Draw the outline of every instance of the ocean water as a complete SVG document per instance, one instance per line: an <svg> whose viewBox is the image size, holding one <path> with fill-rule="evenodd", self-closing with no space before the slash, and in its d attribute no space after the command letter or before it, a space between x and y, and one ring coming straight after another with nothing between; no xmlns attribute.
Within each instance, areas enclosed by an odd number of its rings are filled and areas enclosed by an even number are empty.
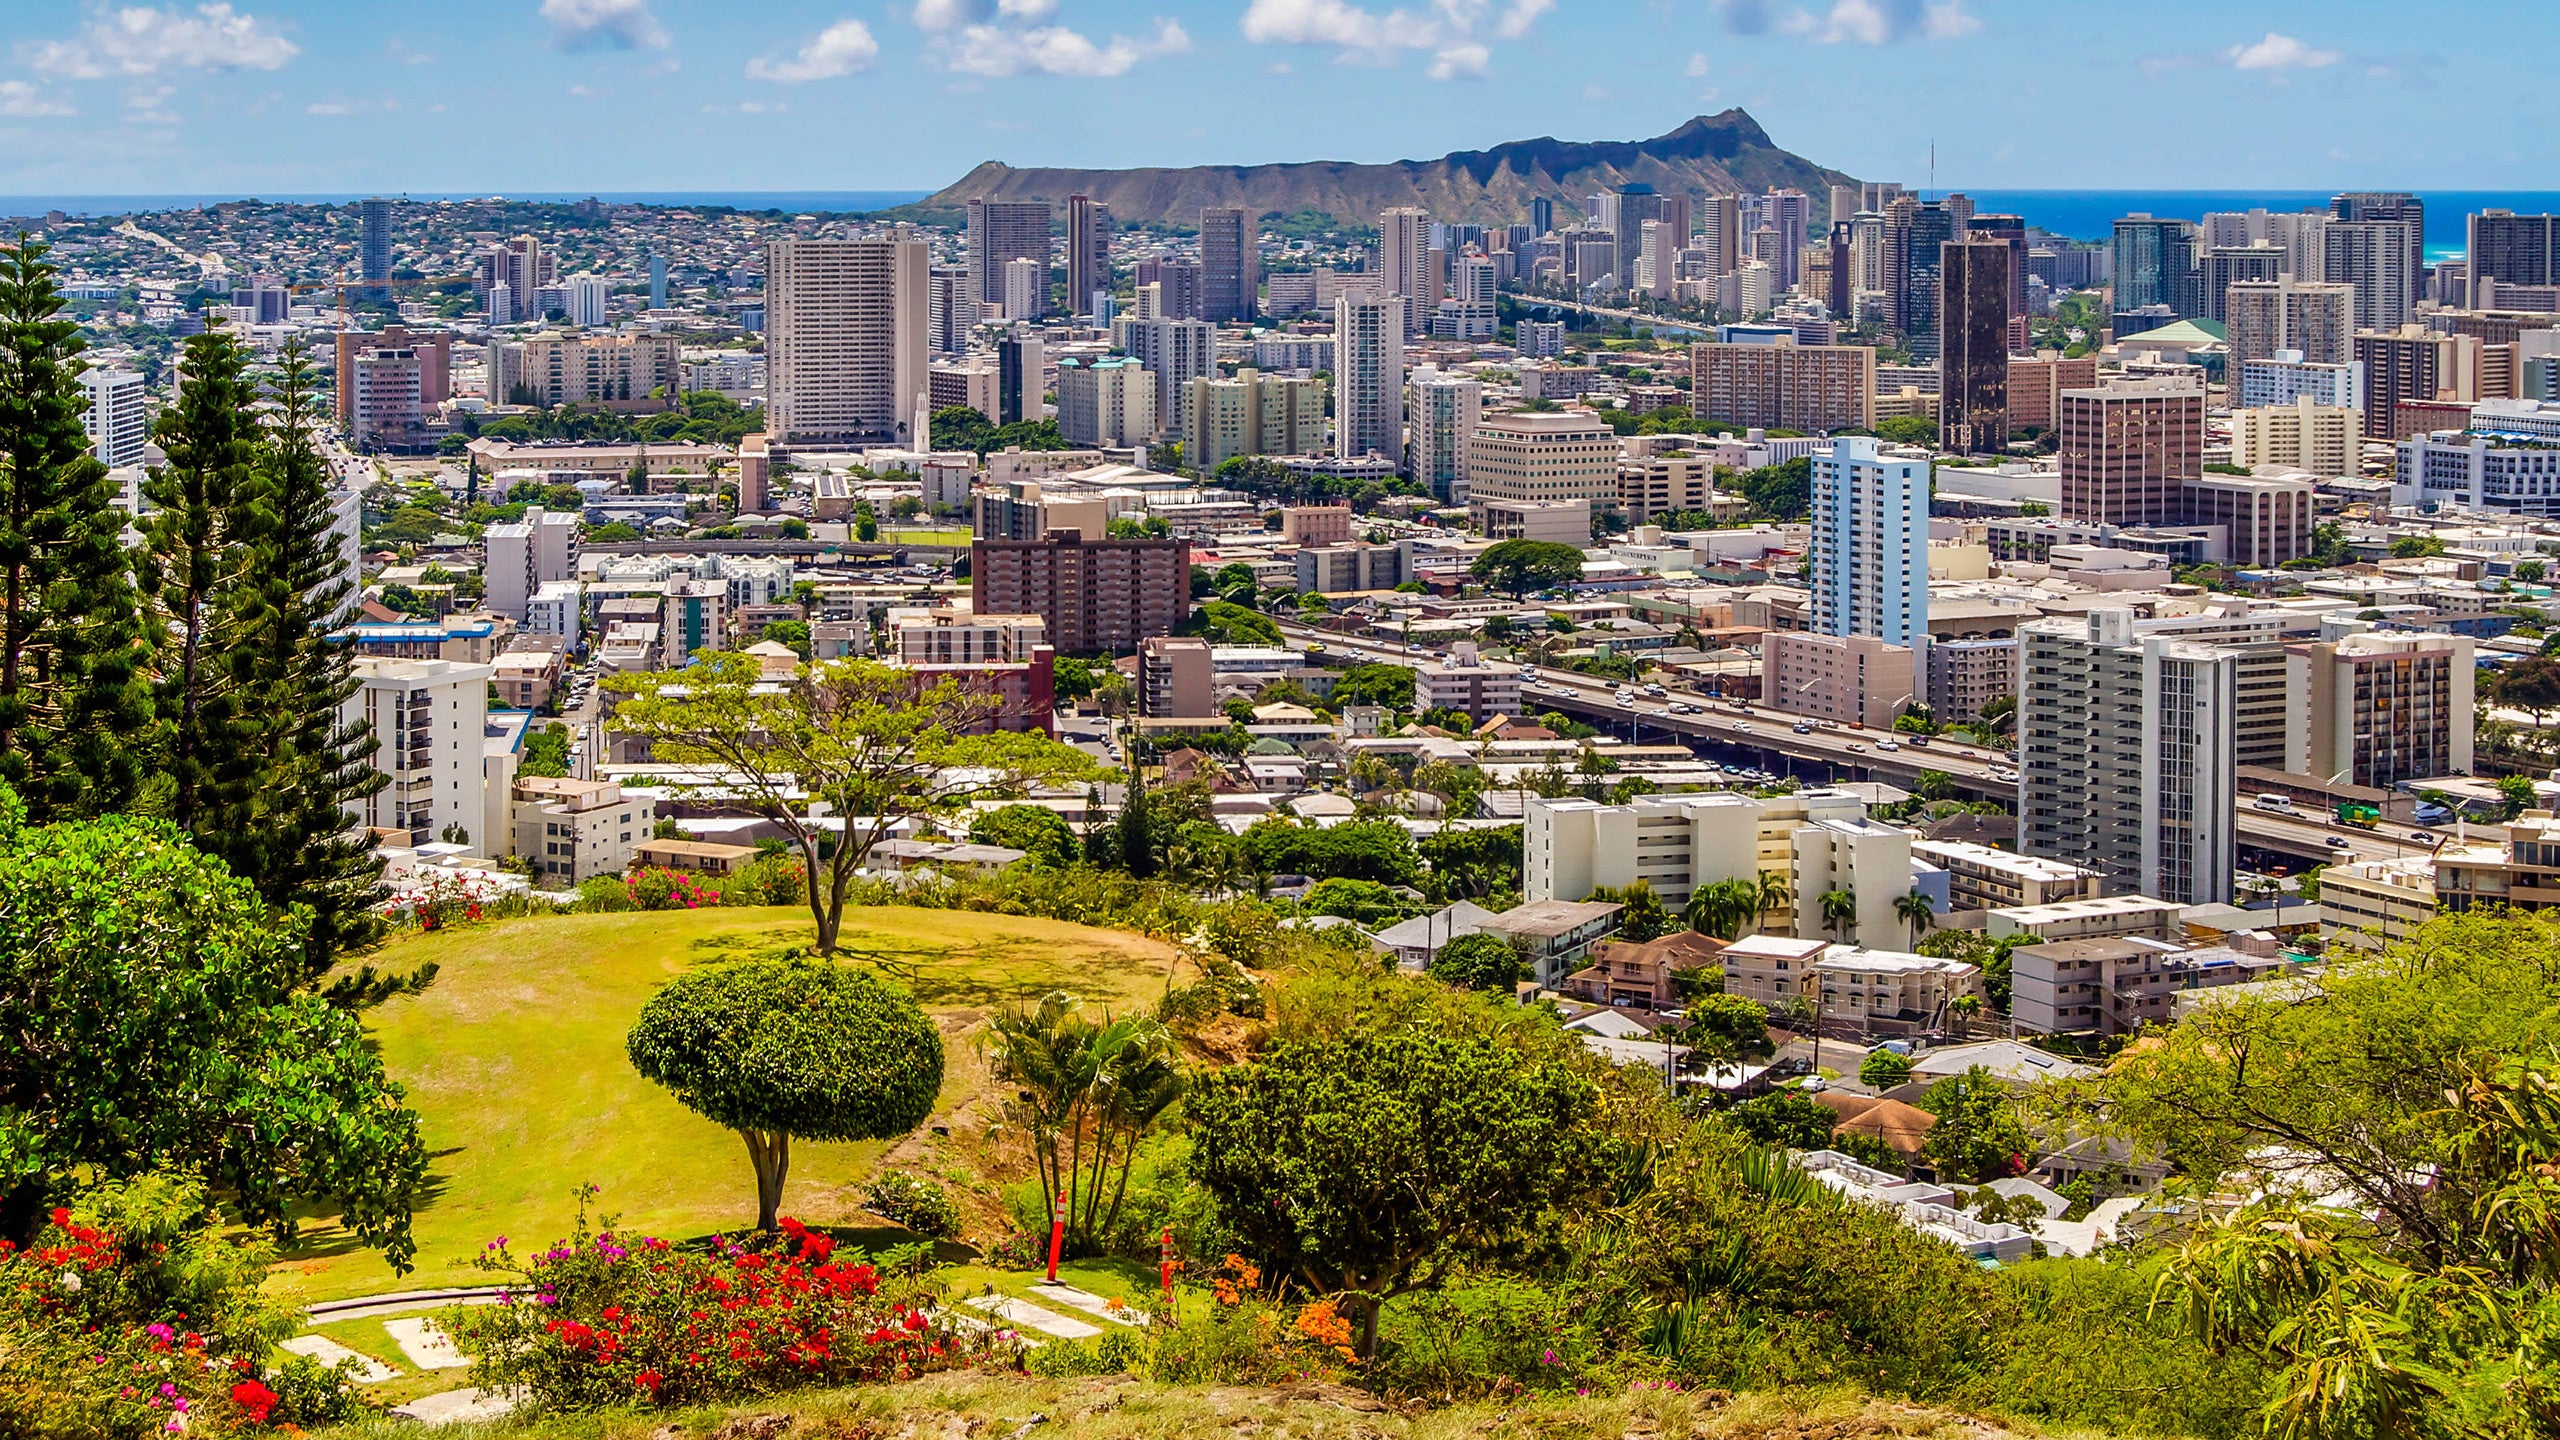
<svg viewBox="0 0 2560 1440"><path fill-rule="evenodd" d="M2200 220L2205 213L2263 208L2272 211L2326 210L2334 190L2204 191L2064 190L2001 190L1949 185L1940 190L1960 190L1973 200L1977 212L2017 214L2055 234L2093 240L2109 238L2114 219L2133 213L2147 213L2157 217ZM2560 192L2421 191L2414 191L2425 204L2426 257L2431 261L2461 257L2467 245L2466 216L2487 208L2502 208L2526 215L2560 211Z"/></svg>
<svg viewBox="0 0 2560 1440"><path fill-rule="evenodd" d="M870 212L912 203L932 192L912 191L671 191L663 192L522 190L399 194L396 198L426 201L501 198L518 201L568 203L592 197L606 202L674 207L723 206L744 210ZM318 194L54 195L0 195L0 216L39 216L54 210L77 216L107 216L190 209L241 199L300 204L344 204L386 192Z"/></svg>

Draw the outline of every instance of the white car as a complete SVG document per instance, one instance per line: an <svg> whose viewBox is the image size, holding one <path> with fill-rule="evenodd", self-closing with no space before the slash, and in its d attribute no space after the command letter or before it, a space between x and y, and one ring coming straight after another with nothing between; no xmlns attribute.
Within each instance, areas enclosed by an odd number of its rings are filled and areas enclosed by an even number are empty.
<svg viewBox="0 0 2560 1440"><path fill-rule="evenodd" d="M1898 742L1888 739L1881 739L1876 742L1875 748L1880 751L1898 751L1901 747Z"/></svg>

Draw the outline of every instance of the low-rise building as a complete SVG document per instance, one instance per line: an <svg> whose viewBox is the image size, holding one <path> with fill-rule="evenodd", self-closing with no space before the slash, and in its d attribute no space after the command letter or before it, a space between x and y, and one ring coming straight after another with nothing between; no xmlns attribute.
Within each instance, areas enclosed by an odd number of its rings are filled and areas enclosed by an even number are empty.
<svg viewBox="0 0 2560 1440"><path fill-rule="evenodd" d="M2103 878L2098 872L2057 860L2022 855L1970 842L1923 840L1912 843L1911 855L1948 873L1952 908L1966 910L1990 910L2045 905L2102 895Z"/></svg>
<svg viewBox="0 0 2560 1440"><path fill-rule="evenodd" d="M495 672L491 682L497 690L501 701L510 709L537 710L547 704L563 678L565 671L565 656L559 651L511 651L496 657L492 663Z"/></svg>
<svg viewBox="0 0 2560 1440"><path fill-rule="evenodd" d="M1568 992L1590 1003L1660 1011L1675 1008L1683 1002L1679 975L1715 965L1727 942L1691 931L1678 931L1647 942L1602 941L1591 949L1592 964L1569 977Z"/></svg>
<svg viewBox="0 0 2560 1440"><path fill-rule="evenodd" d="M646 839L634 848L634 863L642 866L721 876L735 874L756 860L761 852L755 847L687 839Z"/></svg>
<svg viewBox="0 0 2560 1440"><path fill-rule="evenodd" d="M1826 1022L1854 1019L1867 1034L1909 1034L1942 1029L1950 1018L1955 1001L1963 998L1982 999L1982 979L1979 967L1966 962L1898 951L1836 944L1814 963L1818 1015Z"/></svg>
<svg viewBox="0 0 2560 1440"><path fill-rule="evenodd" d="M2184 992L2265 981L2284 971L2289 963L2273 955L2253 955L2226 948L2191 949L2154 937L2120 935L2054 941L2015 948L2011 954L2011 1015L2019 1030L2034 1033L2091 1033L2103 1036L2128 1035L2175 1018L2177 997Z"/></svg>
<svg viewBox="0 0 2560 1440"><path fill-rule="evenodd" d="M2502 828L2488 829L2475 839L2436 850L2434 884L2439 907L2449 913L2504 906L2522 910L2541 910L2560 905L2560 822L2547 810L2528 810Z"/></svg>
<svg viewBox="0 0 2560 1440"><path fill-rule="evenodd" d="M1340 594L1392 589L1411 578L1405 546L1349 543L1301 548L1295 556L1297 590L1302 594Z"/></svg>
<svg viewBox="0 0 2560 1440"><path fill-rule="evenodd" d="M1418 710L1446 709L1460 711L1479 724L1496 716L1518 714L1523 686L1516 664L1496 664L1485 659L1472 641L1453 643L1446 659L1416 667L1416 705Z"/></svg>
<svg viewBox="0 0 2560 1440"><path fill-rule="evenodd" d="M652 800L626 794L616 782L520 776L514 782L512 815L514 851L549 885L569 888L596 876L619 876L630 866L636 842L646 842L655 817Z"/></svg>
<svg viewBox="0 0 2560 1440"><path fill-rule="evenodd" d="M1721 951L1718 960L1725 972L1725 992L1771 1008L1804 999L1811 993L1816 964L1831 947L1828 941L1770 934L1744 936Z"/></svg>
<svg viewBox="0 0 2560 1440"><path fill-rule="evenodd" d="M2133 936L2167 940L2181 934L2182 904L2138 894L2058 901L2045 904L1994 909L1987 913L1986 934L1995 939L2010 935L2028 935L2045 942L2117 936Z"/></svg>
<svg viewBox="0 0 2560 1440"><path fill-rule="evenodd" d="M1469 501L1476 525L1488 540L1527 539L1586 547L1591 541L1591 512L1588 500L1554 501L1526 501L1476 496Z"/></svg>
<svg viewBox="0 0 2560 1440"><path fill-rule="evenodd" d="M1609 902L1548 900L1525 902L1483 921L1479 931L1508 940L1526 961L1536 984L1543 988L1559 988L1567 977L1583 967L1593 945L1615 930L1623 906Z"/></svg>
<svg viewBox="0 0 2560 1440"><path fill-rule="evenodd" d="M2405 941L2437 914L2437 860L2433 855L2333 864L2319 870L2319 926L2322 939L2371 950Z"/></svg>
<svg viewBox="0 0 2560 1440"><path fill-rule="evenodd" d="M1912 648L1867 635L1840 636L1774 631L1762 637L1762 697L1772 709L1836 723L1889 731L1897 717L1919 698L1914 681Z"/></svg>

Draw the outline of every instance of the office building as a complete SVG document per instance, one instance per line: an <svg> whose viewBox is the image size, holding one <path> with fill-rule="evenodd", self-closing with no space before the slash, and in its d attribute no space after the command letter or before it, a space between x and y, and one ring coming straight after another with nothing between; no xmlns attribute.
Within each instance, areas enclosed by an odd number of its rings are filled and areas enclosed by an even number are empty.
<svg viewBox="0 0 2560 1440"><path fill-rule="evenodd" d="M2316 482L2303 474L2238 476L2208 472L2184 482L2182 489L2184 527L2221 527L2225 533L2222 560L2236 567L2270 568L2304 556L2312 551ZM2312 417L2308 426L2312 447L2301 451L2306 457L2328 461L2339 456L2334 447L2339 432L2330 418ZM2280 416L2258 433L2287 433ZM2313 473L2354 475L2352 463L2345 470Z"/></svg>
<svg viewBox="0 0 2560 1440"><path fill-rule="evenodd" d="M1380 215L1379 268L1386 285L1386 298L1403 300L1398 319L1405 335L1422 334L1427 316L1436 311L1439 298L1439 277L1430 270L1430 220L1426 210L1399 206ZM1395 454L1395 447L1379 450L1379 454Z"/></svg>
<svg viewBox="0 0 2560 1440"><path fill-rule="evenodd" d="M1052 533L1039 540L973 542L971 553L971 599L975 613L1040 615L1058 654L1080 655L1132 653L1150 637L1167 636L1180 626L1190 608L1188 543L1180 539L1089 540L1079 535Z"/></svg>
<svg viewBox="0 0 2560 1440"><path fill-rule="evenodd" d="M2309 363L2332 364L2351 360L2354 329L2354 287L2344 284L2304 281L2281 277L2270 281L2243 280L2229 285L2224 303L2228 365L2273 357L2285 351L2298 352Z"/></svg>
<svg viewBox="0 0 2560 1440"><path fill-rule="evenodd" d="M1610 424L1588 411L1508 412L1481 419L1467 447L1470 510L1480 518L1487 500L1606 505L1616 494L1618 444Z"/></svg>
<svg viewBox="0 0 2560 1440"><path fill-rule="evenodd" d="M1002 306L1006 299L1007 263L1018 258L1033 260L1041 272L1038 303L1029 313L1006 312L1010 319L1035 319L1046 311L1047 271L1050 254L1051 208L1047 202L1009 202L974 199L967 202L966 255L978 302Z"/></svg>
<svg viewBox="0 0 2560 1440"><path fill-rule="evenodd" d="M1896 718L1923 699L1912 645L1887 642L1870 635L1836 635L1772 630L1762 636L1762 702L1773 709L1833 724L1890 731Z"/></svg>
<svg viewBox="0 0 2560 1440"><path fill-rule="evenodd" d="M1335 454L1348 459L1373 454L1399 460L1403 453L1402 412L1404 381L1405 299L1343 294L1336 302ZM1399 216L1421 217L1421 211L1389 212L1384 219L1392 226L1405 223Z"/></svg>
<svg viewBox="0 0 2560 1440"><path fill-rule="evenodd" d="M1812 590L1807 607L1808 628L1827 636L1871 635L1895 646L1912 646L1927 634L1927 538L1932 465L1924 451L1883 449L1874 437L1840 437L1812 456L1809 566Z"/></svg>
<svg viewBox="0 0 2560 1440"><path fill-rule="evenodd" d="M2063 391L2057 425L2063 518L2117 525L2177 524L2183 512L2182 485L2201 474L2205 411L2205 391L2179 379L2121 380L2095 388Z"/></svg>
<svg viewBox="0 0 2560 1440"><path fill-rule="evenodd" d="M2044 351L2032 356L2010 356L2008 363L2007 397L2010 406L2008 423L2013 431L2049 431L2056 425L2062 392L2068 389L2094 387L2097 383L2097 358L2093 353L2070 359L2058 351Z"/></svg>
<svg viewBox="0 0 2560 1440"><path fill-rule="evenodd" d="M112 469L142 464L151 433L144 377L136 372L94 369L81 372L79 381L88 398L82 414L83 426L98 460Z"/></svg>
<svg viewBox="0 0 2560 1440"><path fill-rule="evenodd" d="M654 311L663 310L668 307L668 270L666 256L652 252L647 258L648 294L649 308Z"/></svg>
<svg viewBox="0 0 2560 1440"><path fill-rule="evenodd" d="M1207 474L1231 458L1250 455L1307 455L1321 452L1324 436L1323 385L1310 377L1266 376L1247 366L1230 379L1203 376L1192 380L1185 405L1184 462Z"/></svg>
<svg viewBox="0 0 2560 1440"><path fill-rule="evenodd" d="M2289 405L2306 398L2316 405L2344 408L2356 414L2360 428L2365 406L2364 373L2362 363L2352 359L2326 365L2305 360L2299 351L2279 350L2270 358L2236 362L2231 398L2234 408L2258 408Z"/></svg>
<svg viewBox="0 0 2560 1440"><path fill-rule="evenodd" d="M2337 641L2286 645L2287 679L2286 770L2323 784L2394 790L2411 781L2470 773L2473 759L2475 667L2471 637L2446 634L2390 634L2375 632L2345 636Z"/></svg>
<svg viewBox="0 0 2560 1440"><path fill-rule="evenodd" d="M2560 516L2560 452L2547 439L2510 441L2465 431L2443 430L2416 434L2397 443L2394 502L2510 512L2521 516L2544 517Z"/></svg>
<svg viewBox="0 0 2560 1440"><path fill-rule="evenodd" d="M353 357L351 367L353 384L344 404L352 416L348 437L360 448L410 449L425 443L422 363L415 349L372 346L359 350Z"/></svg>
<svg viewBox="0 0 2560 1440"><path fill-rule="evenodd" d="M2114 221L2112 266L2113 310L2118 314L2138 313L2154 306L2166 306L2178 319L2203 316L2198 226L2186 220L2156 218L2143 211Z"/></svg>
<svg viewBox="0 0 2560 1440"><path fill-rule="evenodd" d="M1067 310L1076 315L1095 315L1096 296L1107 296L1112 290L1110 247L1112 224L1108 206L1079 193L1068 198L1066 252Z"/></svg>
<svg viewBox="0 0 2560 1440"><path fill-rule="evenodd" d="M2017 720L2021 751L2019 850L2099 872L2109 894L2139 894L2183 904L2227 903L2234 869L2238 655L2235 651L2154 632L2125 609L2101 608L2079 617L2033 621L2021 626L2022 680Z"/></svg>
<svg viewBox="0 0 2560 1440"><path fill-rule="evenodd" d="M2323 406L2304 396L2289 405L2237 409L2231 412L2231 463L2246 468L2282 465L2320 476L2356 476L2360 469L2359 414L2343 407Z"/></svg>
<svg viewBox="0 0 2560 1440"><path fill-rule="evenodd" d="M924 240L901 235L860 240L785 239L768 242L766 257L768 399L764 429L777 440L910 440L914 417L929 398L928 337L928 256Z"/></svg>
<svg viewBox="0 0 2560 1440"><path fill-rule="evenodd" d="M1095 359L1068 357L1059 361L1057 418L1062 436L1073 445L1091 447L1123 447L1149 444L1158 433L1155 380L1136 359L1126 357Z"/></svg>
<svg viewBox="0 0 2560 1440"><path fill-rule="evenodd" d="M991 418L999 425L1046 420L1045 383L1042 340L1035 334L1019 328L999 339L996 349L998 376L998 409Z"/></svg>
<svg viewBox="0 0 2560 1440"><path fill-rule="evenodd" d="M2354 337L2354 359L2362 366L2365 401L2361 431L2367 439L2403 439L2433 428L2424 422L2405 419L2399 410L2403 401L2473 401L2480 398L2479 378L2482 344L2475 336L2434 332L2412 323L2384 331L2360 330Z"/></svg>
<svg viewBox="0 0 2560 1440"><path fill-rule="evenodd" d="M1944 261L1943 247L1956 238L1961 228L1955 196L1941 201L1915 202L1904 207L1890 241L1902 260L1897 278L1897 326L1904 338L1904 346L1917 362L1926 363L1939 359L1943 342L1941 278Z"/></svg>
<svg viewBox="0 0 2560 1440"><path fill-rule="evenodd" d="M519 521L486 526L483 538L484 609L520 622L528 621L531 601L547 584L576 580L581 549L581 515L551 512L540 506L529 506Z"/></svg>
<svg viewBox="0 0 2560 1440"><path fill-rule="evenodd" d="M1406 437L1403 468L1406 476L1425 488L1442 505L1464 505L1469 499L1468 447L1481 420L1481 383L1472 377L1445 373L1427 364L1413 371L1406 396Z"/></svg>
<svg viewBox="0 0 2560 1440"><path fill-rule="evenodd" d="M354 803L358 823L368 829L406 831L412 843L425 843L449 834L468 835L465 845L505 844L505 837L483 834L488 808L483 756L488 686L495 672L493 666L449 661L358 657L351 662L357 688L340 706L341 723L367 725L376 745L367 763L389 783Z"/></svg>
<svg viewBox="0 0 2560 1440"><path fill-rule="evenodd" d="M1155 420L1165 433L1179 433L1187 429L1191 381L1215 375L1215 327L1198 319L1139 319L1125 323L1126 351L1157 381Z"/></svg>
<svg viewBox="0 0 2560 1440"><path fill-rule="evenodd" d="M1199 234L1202 274L1202 317L1212 322L1248 321L1254 316L1259 283L1256 227L1246 208L1239 207L1206 207L1200 213Z"/></svg>
<svg viewBox="0 0 2560 1440"><path fill-rule="evenodd" d="M1876 381L1875 352L1872 346L1800 346L1783 337L1778 344L1695 343L1692 347L1692 412L1700 422L1717 421L1746 427L1785 428L1816 434L1847 427L1872 428Z"/></svg>
<svg viewBox="0 0 2560 1440"><path fill-rule="evenodd" d="M2013 247L1997 237L1969 236L1943 244L1940 269L1941 445L1958 453L1997 453L2004 450L2010 434L2008 387Z"/></svg>

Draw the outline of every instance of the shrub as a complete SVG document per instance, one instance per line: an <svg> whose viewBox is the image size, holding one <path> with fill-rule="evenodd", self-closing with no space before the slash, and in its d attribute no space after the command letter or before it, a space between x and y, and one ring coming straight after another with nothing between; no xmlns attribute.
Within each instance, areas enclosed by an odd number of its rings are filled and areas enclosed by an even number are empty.
<svg viewBox="0 0 2560 1440"><path fill-rule="evenodd" d="M905 1379L972 1360L985 1349L939 1302L942 1287L930 1274L836 1258L832 1240L786 1218L778 1235L714 1239L707 1251L679 1250L660 1238L617 1236L609 1216L593 1231L584 1209L585 1190L574 1234L519 1266L503 1239L492 1243L481 1267L518 1276L495 1305L455 1311L446 1322L473 1357L472 1381L485 1388L522 1386L539 1409L678 1408L809 1386Z"/></svg>
<svg viewBox="0 0 2560 1440"><path fill-rule="evenodd" d="M960 1210L938 1183L903 1171L887 1171L874 1180L866 1191L865 1208L915 1233L934 1239L947 1239L959 1234L962 1218Z"/></svg>
<svg viewBox="0 0 2560 1440"><path fill-rule="evenodd" d="M646 911L712 907L721 903L721 894L703 877L694 873L658 867L646 867L626 881L630 900L635 908Z"/></svg>
<svg viewBox="0 0 2560 1440"><path fill-rule="evenodd" d="M1597 1348L1573 1318L1576 1308L1566 1297L1528 1281L1485 1276L1455 1283L1444 1291L1415 1293L1389 1307L1382 1318L1379 1351L1370 1382L1388 1393L1436 1396L1464 1396L1509 1390L1559 1390L1577 1388L1589 1380Z"/></svg>
<svg viewBox="0 0 2560 1440"><path fill-rule="evenodd" d="M629 911L635 908L628 886L619 877L595 876L581 883L575 908L579 913L605 913Z"/></svg>
<svg viewBox="0 0 2560 1440"><path fill-rule="evenodd" d="M1088 1340L1048 1342L1024 1355L1024 1367L1031 1375L1052 1378L1138 1373L1145 1365L1149 1349L1139 1331L1127 1326L1104 1322L1103 1333Z"/></svg>
<svg viewBox="0 0 2560 1440"><path fill-rule="evenodd" d="M1913 1072L1913 1064L1908 1057L1887 1049L1878 1048L1870 1052L1861 1062L1858 1073L1859 1082L1878 1091L1891 1089L1907 1082Z"/></svg>
<svg viewBox="0 0 2560 1440"><path fill-rule="evenodd" d="M807 901L807 872L805 863L796 853L762 856L718 884L719 904L735 906L799 906Z"/></svg>
<svg viewBox="0 0 2560 1440"><path fill-rule="evenodd" d="M474 872L430 871L418 875L382 902L378 910L393 927L412 927L429 931L482 920L503 896L497 880Z"/></svg>

